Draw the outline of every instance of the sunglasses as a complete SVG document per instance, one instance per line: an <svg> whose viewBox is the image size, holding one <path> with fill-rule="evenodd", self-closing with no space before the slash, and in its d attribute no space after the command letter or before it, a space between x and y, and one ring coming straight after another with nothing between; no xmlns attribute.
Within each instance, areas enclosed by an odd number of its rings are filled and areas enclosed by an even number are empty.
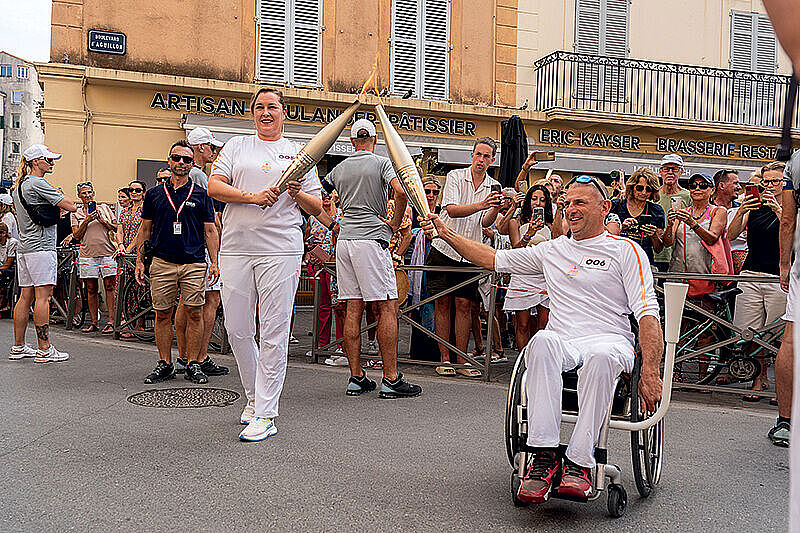
<svg viewBox="0 0 800 533"><path fill-rule="evenodd" d="M635 185L633 189L637 192L642 192L646 190L651 193L655 192L656 189L653 188L649 186L639 185Z"/></svg>
<svg viewBox="0 0 800 533"><path fill-rule="evenodd" d="M130 189L129 187L129 191L133 193L134 192L138 193L142 193L144 189L142 188L135 188L131 187Z"/></svg>
<svg viewBox="0 0 800 533"><path fill-rule="evenodd" d="M438 189L426 189L428 188L424 189L426 195L432 194L434 195L438 195L439 191Z"/></svg>
<svg viewBox="0 0 800 533"><path fill-rule="evenodd" d="M696 181L689 184L689 189L692 190L696 189L705 190L709 189L712 186L706 182L702 181Z"/></svg>
<svg viewBox="0 0 800 533"><path fill-rule="evenodd" d="M604 200L608 198L608 193L604 185L595 177L587 175L579 175L571 180L568 184L567 188L574 183L587 184L591 183L600 191L602 196Z"/></svg>
<svg viewBox="0 0 800 533"><path fill-rule="evenodd" d="M42 159L50 165L54 165L55 160L51 158L44 158Z"/></svg>
<svg viewBox="0 0 800 533"><path fill-rule="evenodd" d="M77 184L76 188L80 188L87 187L91 189L93 189L92 183L90 182L82 182Z"/></svg>
<svg viewBox="0 0 800 533"><path fill-rule="evenodd" d="M660 171L667 173L676 173L674 174L681 172L683 169L680 167L660 167Z"/></svg>
<svg viewBox="0 0 800 533"><path fill-rule="evenodd" d="M187 164L191 164L194 160L193 156L183 156L176 154L172 154L171 153L170 158L172 161L177 163L182 161L183 163Z"/></svg>

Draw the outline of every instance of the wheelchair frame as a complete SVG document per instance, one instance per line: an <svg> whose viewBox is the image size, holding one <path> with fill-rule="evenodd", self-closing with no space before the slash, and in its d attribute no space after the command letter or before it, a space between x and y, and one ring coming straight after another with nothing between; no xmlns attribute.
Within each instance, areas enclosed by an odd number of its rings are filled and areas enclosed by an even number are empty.
<svg viewBox="0 0 800 533"><path fill-rule="evenodd" d="M638 492L642 498L648 498L660 480L663 466L664 418L671 400L671 387L676 345L678 338L683 304L688 285L672 283L675 298L680 298L680 302L674 301L671 309L667 307L665 332L666 348L662 386L662 399L653 413L641 410L638 389L641 367L641 357L638 351L633 370L630 375L623 374L617 378L614 396L601 428L595 452L596 466L593 473L593 493L588 499L579 501L592 501L599 498L604 490L608 490L607 509L612 518L624 515L627 504L627 494L621 482L621 472L618 466L608 463L607 443L609 429L625 430L631 432L631 446L633 473ZM511 476L511 493L514 506L526 506L517 497L517 492L527 469L528 456L533 450L527 444L527 428L528 422L524 379L527 347L520 354L514 366L508 391L505 418L506 451L513 470ZM562 405L562 422L574 424L577 420L577 411L565 410ZM577 394L577 387L570 389L564 388L561 394ZM562 455L567 445L561 444L559 448ZM615 405L623 408L613 413ZM561 497L553 490L551 497Z"/></svg>

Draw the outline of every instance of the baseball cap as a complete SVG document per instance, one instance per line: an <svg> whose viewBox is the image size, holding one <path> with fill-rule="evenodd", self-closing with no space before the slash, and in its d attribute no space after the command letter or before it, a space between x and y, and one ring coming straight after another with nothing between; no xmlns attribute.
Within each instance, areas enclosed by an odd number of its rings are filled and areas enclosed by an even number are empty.
<svg viewBox="0 0 800 533"><path fill-rule="evenodd" d="M0 204L8 205L12 205L14 203L10 194L0 194Z"/></svg>
<svg viewBox="0 0 800 533"><path fill-rule="evenodd" d="M63 154L54 153L46 146L42 144L34 144L27 148L22 155L26 161L32 161L36 159L44 158L57 160L61 158Z"/></svg>
<svg viewBox="0 0 800 533"><path fill-rule="evenodd" d="M698 178L702 179L708 183L712 187L716 186L715 185L714 181L711 175L707 173L693 173L685 183L690 183Z"/></svg>
<svg viewBox="0 0 800 533"><path fill-rule="evenodd" d="M216 147L222 147L224 143L216 139L208 128L198 127L189 132L187 135L187 141L189 145L211 144Z"/></svg>
<svg viewBox="0 0 800 533"><path fill-rule="evenodd" d="M359 138L376 137L376 129L374 124L370 120L363 118L354 122L353 127L352 125L351 130L350 139ZM366 131L366 135L362 133L362 131Z"/></svg>
<svg viewBox="0 0 800 533"><path fill-rule="evenodd" d="M681 156L673 153L674 154L668 154L662 157L660 164L660 166L664 166L667 164L675 164L681 167L684 167L684 162Z"/></svg>

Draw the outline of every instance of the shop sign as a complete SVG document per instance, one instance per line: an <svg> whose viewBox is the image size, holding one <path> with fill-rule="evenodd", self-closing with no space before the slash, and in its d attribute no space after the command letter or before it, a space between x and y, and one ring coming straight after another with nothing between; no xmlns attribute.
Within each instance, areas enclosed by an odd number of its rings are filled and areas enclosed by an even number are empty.
<svg viewBox="0 0 800 533"><path fill-rule="evenodd" d="M561 130L544 128L540 130L539 141L541 143L569 146L575 145L584 147L601 148L624 150L640 150L641 139L637 136L614 134L583 132L577 132L573 130Z"/></svg>
<svg viewBox="0 0 800 533"><path fill-rule="evenodd" d="M244 116L247 108L245 100L225 98L216 98L209 96L203 96L169 93L156 92L150 104L150 108L158 108L168 110L182 111L209 114L240 116Z"/></svg>
<svg viewBox="0 0 800 533"><path fill-rule="evenodd" d="M123 33L91 29L88 33L88 50L92 52L112 54L123 55L126 53L126 35Z"/></svg>

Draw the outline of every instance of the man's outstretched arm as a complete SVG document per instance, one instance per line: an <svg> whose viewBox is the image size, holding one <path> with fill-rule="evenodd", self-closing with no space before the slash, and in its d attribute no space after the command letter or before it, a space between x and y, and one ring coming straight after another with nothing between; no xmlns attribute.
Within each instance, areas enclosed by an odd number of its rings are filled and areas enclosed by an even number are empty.
<svg viewBox="0 0 800 533"><path fill-rule="evenodd" d="M465 238L454 231L444 224L436 214L429 214L427 219L420 218L421 226L428 236L432 236L433 228L438 232L438 236L450 245L461 255L467 260L477 266L485 268L489 270L494 270L495 264L495 250L487 245Z"/></svg>

